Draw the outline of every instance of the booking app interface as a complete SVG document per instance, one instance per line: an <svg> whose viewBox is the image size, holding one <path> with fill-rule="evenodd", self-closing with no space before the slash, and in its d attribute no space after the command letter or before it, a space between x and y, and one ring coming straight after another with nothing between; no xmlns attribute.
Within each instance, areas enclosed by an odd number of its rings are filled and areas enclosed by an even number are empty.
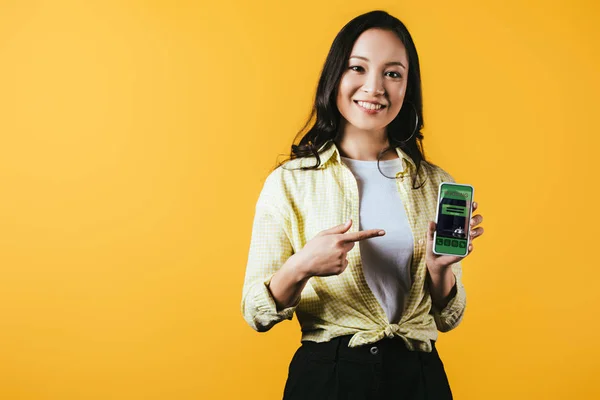
<svg viewBox="0 0 600 400"><path fill-rule="evenodd" d="M449 254L462 255L466 255L468 242L467 237L469 230L469 219L473 193L473 189L469 186L465 186L450 184L443 184L441 187L441 193L438 214L438 220L436 230L436 237L435 248L436 252Z"/></svg>

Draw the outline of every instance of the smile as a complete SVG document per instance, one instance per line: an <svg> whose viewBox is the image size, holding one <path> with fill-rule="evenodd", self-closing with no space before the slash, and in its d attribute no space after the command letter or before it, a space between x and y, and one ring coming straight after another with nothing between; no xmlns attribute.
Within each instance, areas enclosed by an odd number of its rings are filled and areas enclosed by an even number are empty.
<svg viewBox="0 0 600 400"><path fill-rule="evenodd" d="M380 111L381 110L385 108L386 106L380 104L376 104L367 102L359 101L354 101L359 107L366 111L371 113Z"/></svg>

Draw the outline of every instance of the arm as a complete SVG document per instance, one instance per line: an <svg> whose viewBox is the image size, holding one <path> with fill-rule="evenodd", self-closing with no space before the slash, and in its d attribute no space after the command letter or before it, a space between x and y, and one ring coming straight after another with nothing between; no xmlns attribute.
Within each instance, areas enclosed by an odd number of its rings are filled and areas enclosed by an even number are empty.
<svg viewBox="0 0 600 400"><path fill-rule="evenodd" d="M462 283L462 269L461 262L462 258L455 256L440 256L434 255L432 251L433 245L433 232L435 229L435 223L430 222L428 231L427 252L427 264L429 288L433 304L433 314L438 330L445 332L453 329L458 326L463 317L466 305L466 295L464 287ZM482 235L484 231L482 227L478 226L484 219L481 215L476 215L470 220L471 228L471 238L474 240ZM468 255L473 251L473 242L470 243ZM474 203L473 210L477 210L478 204Z"/></svg>
<svg viewBox="0 0 600 400"><path fill-rule="evenodd" d="M461 261L465 258L445 255L441 256L433 254L433 233L436 227L434 222L429 221L427 237L426 260L428 275L427 279L432 302L432 313L438 329L442 332L446 332L458 326L464 315L466 304L466 293L462 281L462 270ZM483 228L479 226L483 220L482 215L473 215L470 221L471 229L471 240L467 256L471 254L474 240L483 234ZM442 170L442 181L455 182L451 176ZM478 207L478 203L473 202L473 213Z"/></svg>
<svg viewBox="0 0 600 400"><path fill-rule="evenodd" d="M352 224L351 219L343 224L321 231L304 246L304 248L289 258L282 268L274 274L270 282L269 287L277 305L278 309L291 306L293 304L298 304L301 293L311 276L319 276L324 277L334 275L338 275L344 271L348 264L347 253L355 246L355 242L384 235L385 231L378 229L374 229L352 233L347 233Z"/></svg>
<svg viewBox="0 0 600 400"><path fill-rule="evenodd" d="M247 322L257 331L266 331L283 319L291 319L294 311L300 301L301 294L310 277L340 275L348 265L347 254L354 246L355 242L384 235L386 233L379 229L347 233L352 224L352 220L320 232L299 251L292 255L292 248L276 212L269 211L270 207L257 206L242 302L242 311Z"/></svg>
<svg viewBox="0 0 600 400"><path fill-rule="evenodd" d="M456 279L451 269L448 268L442 271L437 271L433 273L429 270L427 275L429 284L431 298L434 306L439 309L442 309L446 307L450 300L456 296Z"/></svg>
<svg viewBox="0 0 600 400"><path fill-rule="evenodd" d="M462 271L460 261L449 267L447 267L442 270L433 270L428 267L428 274L429 288L433 304L432 309L437 328L442 332L447 332L457 327L463 318L466 306L466 293L461 279Z"/></svg>
<svg viewBox="0 0 600 400"><path fill-rule="evenodd" d="M282 215L273 207L260 201L257 205L252 231L251 241L242 296L241 309L243 315L248 324L257 331L261 332L268 331L273 326L285 319L291 320L296 307L299 302L300 293L306 282L299 281L293 272L292 246L284 230L284 221ZM269 289L270 284L274 284L275 298Z"/></svg>
<svg viewBox="0 0 600 400"><path fill-rule="evenodd" d="M293 314L300 301L301 293L311 276L329 276L341 274L348 265L347 254L354 246L355 242L384 235L384 230L376 229L347 233L352 225L351 220L337 226L321 231L295 254L286 232L289 232L289 221L285 218L291 212L282 212L277 205L277 201L268 194L268 190L263 190L257 203L242 299L241 309L245 319L251 327L260 332L266 331L284 319L292 319Z"/></svg>
<svg viewBox="0 0 600 400"><path fill-rule="evenodd" d="M276 304L278 310L284 309L299 304L301 293L310 277L301 272L295 255L292 255L280 269L272 277L270 281L267 285Z"/></svg>
<svg viewBox="0 0 600 400"><path fill-rule="evenodd" d="M461 257L445 255L440 256L433 253L433 233L435 229L435 222L429 222L427 237L426 258L428 286L432 301L432 313L438 330L442 332L447 332L457 327L461 321L466 307L466 295L464 287L461 280L462 274Z"/></svg>

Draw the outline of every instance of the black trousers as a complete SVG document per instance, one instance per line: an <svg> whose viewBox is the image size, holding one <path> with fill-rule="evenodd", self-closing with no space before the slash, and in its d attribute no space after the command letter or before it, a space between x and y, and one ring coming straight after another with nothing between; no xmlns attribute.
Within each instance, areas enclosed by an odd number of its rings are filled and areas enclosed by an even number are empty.
<svg viewBox="0 0 600 400"><path fill-rule="evenodd" d="M443 364L432 341L433 351L429 353L408 350L401 338L390 339L386 338L374 344L351 348L347 348L351 336L343 336L324 343L304 341L293 357L289 367L289 373L284 392L284 400L363 400L370 399L435 400L452 400L452 394Z"/></svg>

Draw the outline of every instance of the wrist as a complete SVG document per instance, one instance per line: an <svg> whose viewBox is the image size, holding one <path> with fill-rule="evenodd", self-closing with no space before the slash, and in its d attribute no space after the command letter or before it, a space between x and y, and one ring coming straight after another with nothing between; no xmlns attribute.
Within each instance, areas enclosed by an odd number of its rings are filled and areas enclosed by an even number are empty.
<svg viewBox="0 0 600 400"><path fill-rule="evenodd" d="M448 274L448 271L451 271L451 265L453 264L447 265L438 265L434 263L427 263L427 267L428 271L431 276L436 278L438 277L442 277Z"/></svg>
<svg viewBox="0 0 600 400"><path fill-rule="evenodd" d="M445 267L441 267L432 271L431 269L428 269L429 278L434 285L442 284L446 285L450 282L454 283L455 279L454 274L450 266Z"/></svg>
<svg viewBox="0 0 600 400"><path fill-rule="evenodd" d="M290 257L286 265L291 275L296 283L300 283L306 281L312 277L310 270L310 266L309 262L304 260L296 253Z"/></svg>

